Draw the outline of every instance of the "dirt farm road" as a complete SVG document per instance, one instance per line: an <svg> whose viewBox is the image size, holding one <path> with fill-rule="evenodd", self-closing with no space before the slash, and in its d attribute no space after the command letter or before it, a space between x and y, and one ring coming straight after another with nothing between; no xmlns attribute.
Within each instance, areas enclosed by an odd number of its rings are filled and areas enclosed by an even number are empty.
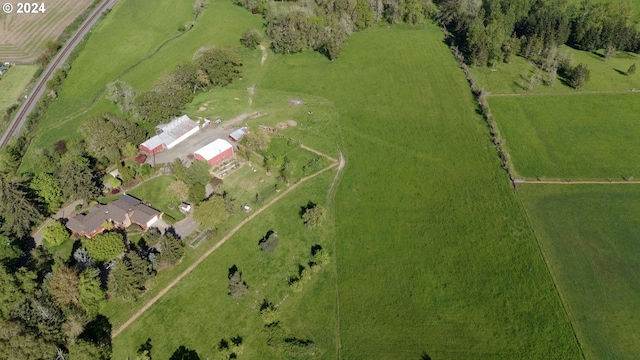
<svg viewBox="0 0 640 360"><path fill-rule="evenodd" d="M228 240L247 223L279 200L290 192L297 188L301 184L337 166L339 162L334 159L328 157L333 163L317 172L302 179L298 182L292 185L265 205L243 220L218 242L179 275L170 283L151 299L139 310L133 315L123 324L112 333L112 338L116 337L137 319L172 288L191 272L210 255ZM310 150L308 147L301 145L305 149ZM312 150L314 152L320 154L318 151Z"/></svg>
<svg viewBox="0 0 640 360"><path fill-rule="evenodd" d="M37 101L41 98L45 91L45 85L57 68L64 63L72 51L82 40L86 34L99 19L103 11L113 7L118 0L104 0L101 4L97 6L66 44L64 44L56 55L45 69L31 92L27 95L27 99L18 110L15 116L9 124L7 129L0 139L0 147L5 146L13 136L20 133L26 121L28 115L32 112L36 105Z"/></svg>

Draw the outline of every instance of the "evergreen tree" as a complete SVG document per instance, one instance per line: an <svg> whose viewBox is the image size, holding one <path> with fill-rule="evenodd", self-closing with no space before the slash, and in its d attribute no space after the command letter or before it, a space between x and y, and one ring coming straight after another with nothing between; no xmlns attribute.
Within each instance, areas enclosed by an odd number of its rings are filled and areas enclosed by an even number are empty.
<svg viewBox="0 0 640 360"><path fill-rule="evenodd" d="M175 264L181 259L185 252L184 246L183 242L178 239L171 233L167 232L160 240L161 252L161 259L171 264Z"/></svg>
<svg viewBox="0 0 640 360"><path fill-rule="evenodd" d="M242 278L241 274L237 269L229 275L229 288L228 293L231 298L237 300L242 298L247 295L249 291L247 285Z"/></svg>

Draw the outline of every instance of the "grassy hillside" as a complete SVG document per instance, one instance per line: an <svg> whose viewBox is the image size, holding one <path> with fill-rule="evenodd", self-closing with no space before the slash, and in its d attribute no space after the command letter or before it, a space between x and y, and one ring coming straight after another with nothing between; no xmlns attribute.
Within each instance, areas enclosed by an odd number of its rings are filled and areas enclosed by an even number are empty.
<svg viewBox="0 0 640 360"><path fill-rule="evenodd" d="M536 244L489 141L486 129L475 112L467 86L451 55L442 43L442 35L435 26L423 30L377 29L354 35L338 60L330 63L319 55L307 53L279 58L261 86L295 92L321 94L336 101L348 164L336 198L337 248L340 307L340 334L343 357L351 359L388 358L418 358L423 351L433 358L578 358L579 352Z"/></svg>
<svg viewBox="0 0 640 360"><path fill-rule="evenodd" d="M25 89L27 85L31 80L37 69L37 66L33 65L22 65L11 67L0 79L0 114L4 113L4 111L16 102Z"/></svg>
<svg viewBox="0 0 640 360"><path fill-rule="evenodd" d="M627 179L640 176L640 155L632 150L640 146L640 141L635 135L640 129L636 116L640 110L640 94L634 93L625 94L594 94L555 96L491 97L489 101L494 118L500 129L518 175L529 178L592 179Z"/></svg>
<svg viewBox="0 0 640 360"><path fill-rule="evenodd" d="M640 209L640 189L634 185L581 185L577 186L551 185L524 185L519 190L535 227L554 276L565 298L581 344L588 359L635 359L640 351L640 320L637 315L640 311L640 279L637 275L637 270L640 265L640 250L638 246L640 221L637 214Z"/></svg>

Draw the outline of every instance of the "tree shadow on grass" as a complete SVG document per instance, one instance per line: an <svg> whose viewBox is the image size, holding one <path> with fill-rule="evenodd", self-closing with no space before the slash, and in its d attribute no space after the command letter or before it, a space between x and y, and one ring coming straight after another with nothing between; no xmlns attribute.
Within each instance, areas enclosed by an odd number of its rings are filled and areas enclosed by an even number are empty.
<svg viewBox="0 0 640 360"><path fill-rule="evenodd" d="M235 273L239 271L238 267L234 264L233 266L228 269L228 278L230 279Z"/></svg>
<svg viewBox="0 0 640 360"><path fill-rule="evenodd" d="M99 314L94 320L87 324L84 331L79 338L89 341L102 347L107 346L111 344L111 338L112 326L108 318L103 315Z"/></svg>
<svg viewBox="0 0 640 360"><path fill-rule="evenodd" d="M619 74L621 75L628 76L628 73L624 71L614 68L613 70Z"/></svg>
<svg viewBox="0 0 640 360"><path fill-rule="evenodd" d="M316 207L317 205L318 204L311 202L313 201L309 201L306 205L300 207L299 216L302 217L307 211L312 209Z"/></svg>
<svg viewBox="0 0 640 360"><path fill-rule="evenodd" d="M200 358L196 351L187 348L183 345L182 345L177 348L172 355L169 360L200 360Z"/></svg>
<svg viewBox="0 0 640 360"><path fill-rule="evenodd" d="M427 353L423 351L421 355L420 356L419 360L430 360L432 359Z"/></svg>

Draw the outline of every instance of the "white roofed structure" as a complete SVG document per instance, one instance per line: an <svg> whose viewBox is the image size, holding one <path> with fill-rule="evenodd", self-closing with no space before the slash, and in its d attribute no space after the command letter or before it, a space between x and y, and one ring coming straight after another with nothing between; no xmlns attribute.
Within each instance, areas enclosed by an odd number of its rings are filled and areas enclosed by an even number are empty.
<svg viewBox="0 0 640 360"><path fill-rule="evenodd" d="M169 123L156 126L159 131L159 133L141 144L140 147L143 151L154 154L166 148L170 149L197 132L200 128L199 123L190 119L186 114L182 116L174 119Z"/></svg>
<svg viewBox="0 0 640 360"><path fill-rule="evenodd" d="M216 139L216 140L201 148L194 153L194 157L199 160L206 161L213 166L230 157L233 155L233 147L228 141L221 139Z"/></svg>

